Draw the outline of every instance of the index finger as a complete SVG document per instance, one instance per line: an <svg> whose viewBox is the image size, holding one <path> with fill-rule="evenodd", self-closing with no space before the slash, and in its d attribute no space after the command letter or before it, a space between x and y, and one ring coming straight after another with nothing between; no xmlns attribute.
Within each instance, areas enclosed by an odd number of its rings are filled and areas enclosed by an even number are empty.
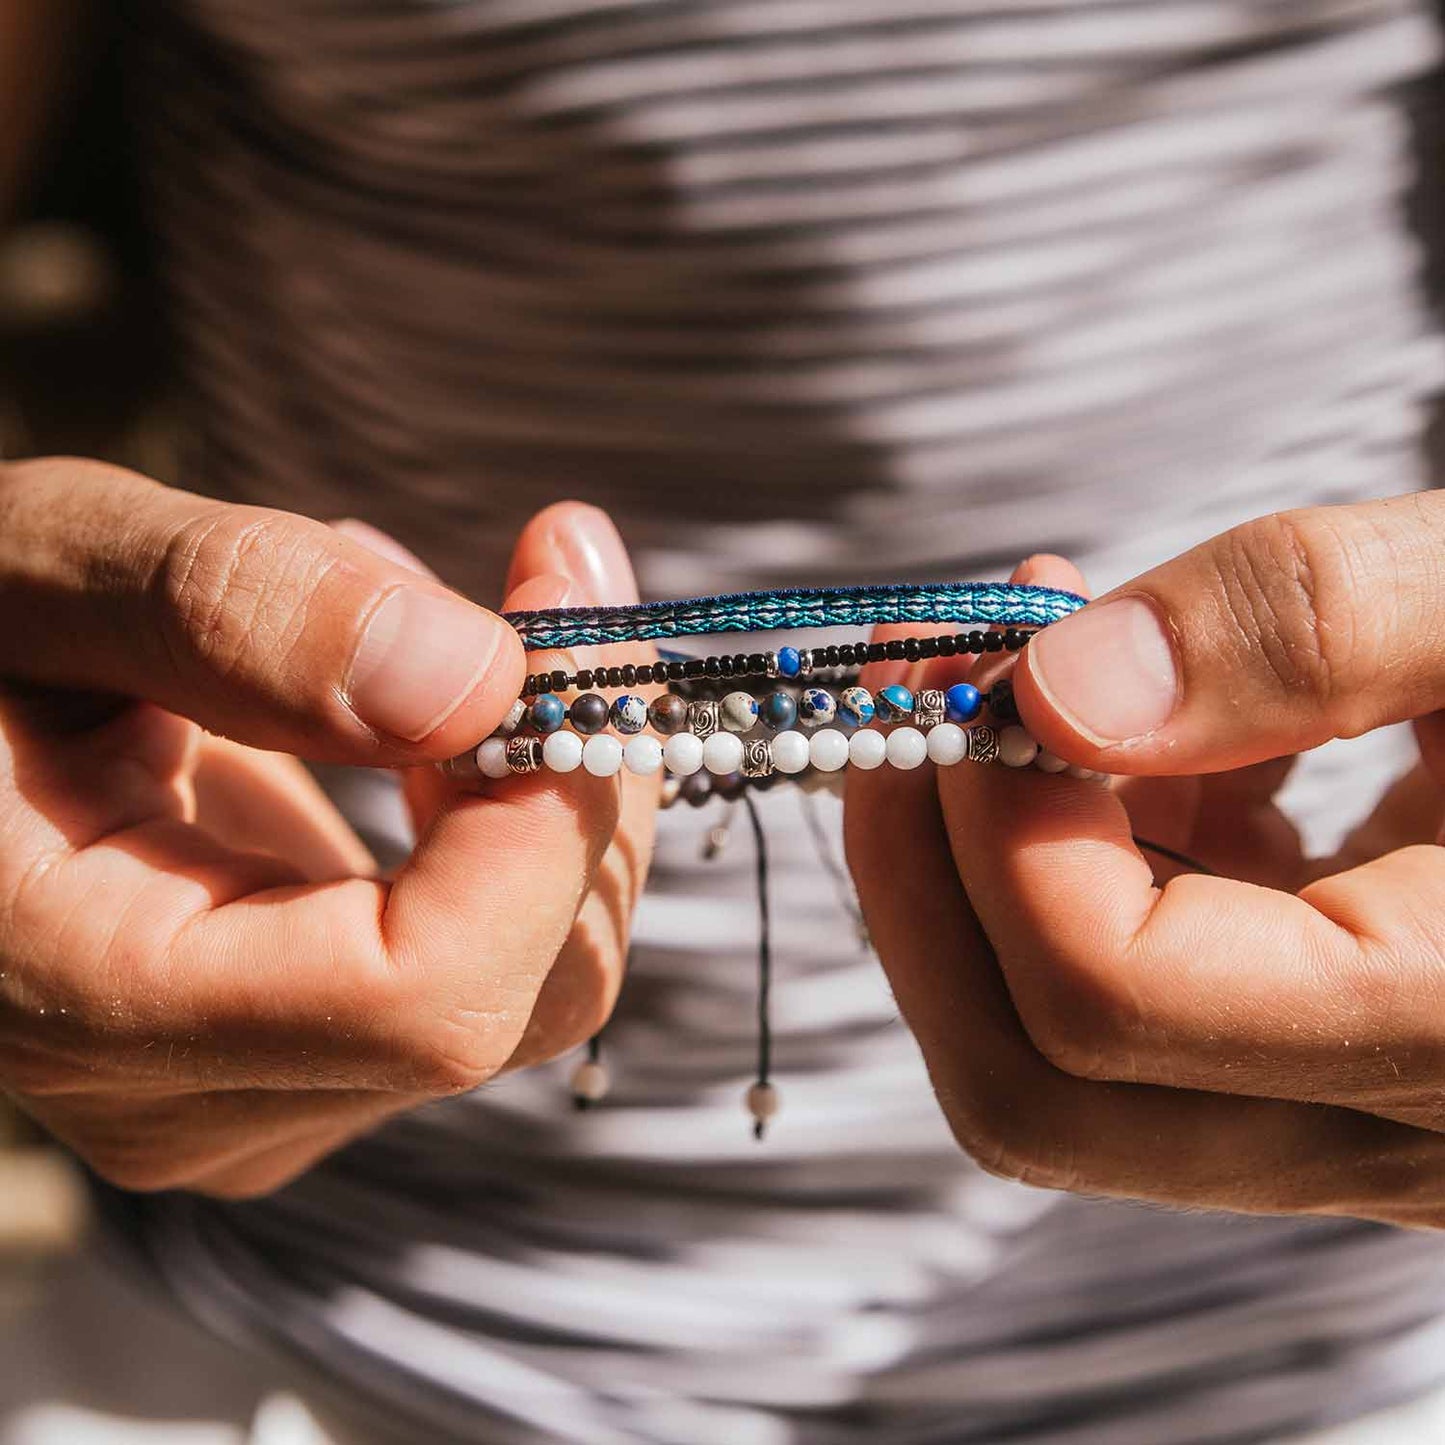
<svg viewBox="0 0 1445 1445"><path fill-rule="evenodd" d="M1414 1083L1438 1073L1445 1050L1445 992L1437 964L1445 933L1445 856L1437 848L1411 848L1291 894L1219 877L1185 873L1156 888L1150 865L1132 842L1127 812L1112 791L1065 775L960 768L941 771L939 785L955 865L997 955L1019 1014L1037 1047L1059 1067L1079 1077L1151 1082L1232 1093L1361 1104L1381 1113L1409 1111Z"/></svg>

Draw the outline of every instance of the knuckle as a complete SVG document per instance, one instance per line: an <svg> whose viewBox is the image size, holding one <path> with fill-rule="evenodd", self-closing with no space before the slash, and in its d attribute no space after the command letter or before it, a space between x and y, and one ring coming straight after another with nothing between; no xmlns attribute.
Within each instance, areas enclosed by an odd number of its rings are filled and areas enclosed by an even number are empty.
<svg viewBox="0 0 1445 1445"><path fill-rule="evenodd" d="M1070 1161L1072 1152L1060 1147L1059 1140L1044 1141L1031 1097L1033 1091L1022 1087L1006 1095L996 1087L984 1092L972 1092L966 1100L945 1101L945 1111L956 1143L983 1172L1001 1179L1042 1188L1062 1190L1078 1187L1078 1177Z"/></svg>
<svg viewBox="0 0 1445 1445"><path fill-rule="evenodd" d="M1132 983L1131 974L1124 961L1051 959L1029 970L1039 985L1021 993L1017 1005L1021 1023L1035 1049L1053 1068L1077 1080L1126 1081L1136 1077L1139 1040L1145 1031L1143 1012Z"/></svg>
<svg viewBox="0 0 1445 1445"><path fill-rule="evenodd" d="M1361 685L1368 656L1360 646L1353 620L1359 566L1357 552L1345 527L1323 510L1278 513L1246 524L1220 537L1216 561L1224 602L1244 650L1263 659L1281 690L1329 705Z"/></svg>

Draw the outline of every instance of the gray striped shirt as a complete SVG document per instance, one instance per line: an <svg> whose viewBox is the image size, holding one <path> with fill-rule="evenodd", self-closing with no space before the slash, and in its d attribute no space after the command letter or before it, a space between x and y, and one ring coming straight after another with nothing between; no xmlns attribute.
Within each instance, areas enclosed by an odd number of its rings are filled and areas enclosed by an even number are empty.
<svg viewBox="0 0 1445 1445"><path fill-rule="evenodd" d="M577 493L614 511L654 595L766 583L985 575L1045 546L1077 557L1103 586L1239 518L1280 507L1400 491L1421 482L1421 418L1442 373L1400 210L1412 163L1397 88L1435 61L1436 30L1409 0L713 0L178 0L140 8L152 196L196 408L196 482L235 496L381 524L478 597L493 598L511 536L538 505ZM221 1330L276 1345L391 1420L399 1439L752 1445L1159 1445L1263 1439L1410 1394L1445 1378L1445 1244L1363 1224L1193 1216L1046 1195L984 1177L958 1155L809 822L836 829L835 805L777 791L765 799L778 906L777 1069L787 1109L767 1146L754 1146L738 1103L751 1067L754 921L747 840L711 864L698 857L709 815L668 813L610 1048L618 1093L595 1115L571 1115L557 1070L539 1070L396 1122L272 1200L230 1205L175 1198L133 1205L129 1222L176 1293ZM1318 836L1339 828L1390 759L1368 744L1322 760L1293 796ZM405 846L396 802L376 779L342 777L337 792L381 847Z"/></svg>

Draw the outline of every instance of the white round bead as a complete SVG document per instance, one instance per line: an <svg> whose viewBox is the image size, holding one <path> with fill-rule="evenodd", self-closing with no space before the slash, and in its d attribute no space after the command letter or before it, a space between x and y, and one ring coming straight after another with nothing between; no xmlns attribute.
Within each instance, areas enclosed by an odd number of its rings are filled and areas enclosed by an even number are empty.
<svg viewBox="0 0 1445 1445"><path fill-rule="evenodd" d="M1039 751L1038 745L1032 737L1021 727L1015 725L1003 728L1000 732L998 742L999 760L1009 767L1018 768L1026 767L1034 761Z"/></svg>
<svg viewBox="0 0 1445 1445"><path fill-rule="evenodd" d="M588 1060L579 1065L573 1073L569 1083L573 1097L590 1103L604 1099L610 1090L610 1077L605 1067L599 1062Z"/></svg>
<svg viewBox="0 0 1445 1445"><path fill-rule="evenodd" d="M745 1103L748 1112L754 1120L760 1123L766 1122L776 1117L780 1109L781 1101L777 1089L770 1083L755 1083L749 1087L745 1096Z"/></svg>
<svg viewBox="0 0 1445 1445"><path fill-rule="evenodd" d="M888 762L895 768L902 770L915 769L928 759L928 749L925 735L915 727L895 727L888 735L886 746Z"/></svg>
<svg viewBox="0 0 1445 1445"><path fill-rule="evenodd" d="M588 773L596 777L610 777L616 775L621 769L623 757L623 745L617 737L609 733L598 733L588 738L583 749L583 766Z"/></svg>
<svg viewBox="0 0 1445 1445"><path fill-rule="evenodd" d="M943 766L952 766L967 758L969 748L967 735L962 727L952 722L945 722L934 725L926 734L926 748L928 756L934 763Z"/></svg>
<svg viewBox="0 0 1445 1445"><path fill-rule="evenodd" d="M663 765L663 746L657 738L648 734L640 734L630 738L624 747L623 762L628 771L637 776L649 776L657 773Z"/></svg>
<svg viewBox="0 0 1445 1445"><path fill-rule="evenodd" d="M849 741L843 732L829 728L815 732L809 740L810 760L813 766L823 772L834 772L844 767L849 758Z"/></svg>
<svg viewBox="0 0 1445 1445"><path fill-rule="evenodd" d="M861 728L848 739L848 755L850 763L854 766L866 770L873 770L882 765L886 756L886 740L883 734L875 729Z"/></svg>
<svg viewBox="0 0 1445 1445"><path fill-rule="evenodd" d="M578 734L563 730L548 735L543 743L542 753L544 766L553 772L565 774L575 770L583 763L584 741Z"/></svg>
<svg viewBox="0 0 1445 1445"><path fill-rule="evenodd" d="M1041 771L1052 774L1063 772L1069 767L1066 761L1058 756L1044 749L1040 749L1034 761L1035 766Z"/></svg>
<svg viewBox="0 0 1445 1445"><path fill-rule="evenodd" d="M794 729L778 733L773 739L773 759L776 770L785 774L798 774L808 766L810 759L810 743L808 737Z"/></svg>
<svg viewBox="0 0 1445 1445"><path fill-rule="evenodd" d="M716 732L704 742L703 762L708 771L715 775L725 775L738 771L741 767L744 754L744 745L740 736L730 732Z"/></svg>
<svg viewBox="0 0 1445 1445"><path fill-rule="evenodd" d="M505 738L493 737L487 739L478 746L475 756L478 767L484 776L494 779L509 777L511 772L507 760Z"/></svg>
<svg viewBox="0 0 1445 1445"><path fill-rule="evenodd" d="M669 770L678 777L693 775L703 766L704 750L703 741L693 733L678 733L668 738L664 746L664 759Z"/></svg>

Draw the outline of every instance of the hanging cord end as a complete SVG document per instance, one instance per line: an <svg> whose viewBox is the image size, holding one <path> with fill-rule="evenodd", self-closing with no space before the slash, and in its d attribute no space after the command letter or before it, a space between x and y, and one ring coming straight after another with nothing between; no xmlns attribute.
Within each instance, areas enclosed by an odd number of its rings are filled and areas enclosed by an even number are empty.
<svg viewBox="0 0 1445 1445"><path fill-rule="evenodd" d="M745 1096L745 1105L753 1120L754 1138L760 1141L764 1139L768 1123L779 1113L781 1102L779 1094L775 1086L762 1079L750 1086Z"/></svg>
<svg viewBox="0 0 1445 1445"><path fill-rule="evenodd" d="M584 1111L607 1096L611 1086L610 1074L600 1060L600 1039L595 1037L588 1042L588 1057L573 1072L570 1082L570 1087L575 1107L580 1111Z"/></svg>

